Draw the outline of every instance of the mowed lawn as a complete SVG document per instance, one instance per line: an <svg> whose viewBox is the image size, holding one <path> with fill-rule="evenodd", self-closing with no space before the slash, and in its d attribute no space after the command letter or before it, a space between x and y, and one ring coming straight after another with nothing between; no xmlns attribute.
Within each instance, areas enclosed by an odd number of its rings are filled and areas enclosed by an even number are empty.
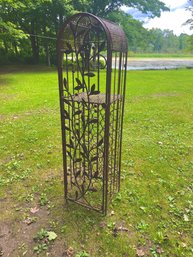
<svg viewBox="0 0 193 257"><path fill-rule="evenodd" d="M0 255L13 257L22 256L47 256L60 257L65 256L74 257L120 257L147 256L188 257L193 256L193 111L193 70L141 71L129 71L127 75L127 86L123 138L123 150L121 184L121 190L110 205L108 213L106 217L71 203L67 207L64 203L60 121L57 70L39 67L4 67L0 72L0 231ZM54 239L48 240L47 232L54 232Z"/></svg>

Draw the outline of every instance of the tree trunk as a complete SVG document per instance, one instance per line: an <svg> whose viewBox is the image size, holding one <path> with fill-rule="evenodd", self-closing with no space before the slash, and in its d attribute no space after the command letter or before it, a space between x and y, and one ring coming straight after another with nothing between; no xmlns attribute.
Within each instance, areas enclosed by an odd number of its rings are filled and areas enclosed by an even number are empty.
<svg viewBox="0 0 193 257"><path fill-rule="evenodd" d="M51 67L49 66L51 66L50 60L50 56L49 49L48 42L46 42L45 50L46 56L46 60L47 66Z"/></svg>
<svg viewBox="0 0 193 257"><path fill-rule="evenodd" d="M4 47L6 54L8 53L8 49L7 42L5 40L3 41Z"/></svg>
<svg viewBox="0 0 193 257"><path fill-rule="evenodd" d="M15 54L18 55L18 50L16 42L13 42L14 50L15 50Z"/></svg>
<svg viewBox="0 0 193 257"><path fill-rule="evenodd" d="M33 59L35 64L37 64L39 60L39 50L37 42L37 37L35 36L30 36L30 38L32 50Z"/></svg>
<svg viewBox="0 0 193 257"><path fill-rule="evenodd" d="M31 24L32 28L31 26L31 34L33 35L30 35L30 38L32 50L33 60L36 65L39 61L39 50L38 39L36 35L35 34L35 28L34 24L35 25L33 21Z"/></svg>

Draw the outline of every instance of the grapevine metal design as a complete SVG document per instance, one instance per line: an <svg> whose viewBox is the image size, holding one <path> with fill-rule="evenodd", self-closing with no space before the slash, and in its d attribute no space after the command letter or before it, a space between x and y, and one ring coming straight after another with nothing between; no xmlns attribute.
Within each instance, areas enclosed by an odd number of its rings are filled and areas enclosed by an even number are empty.
<svg viewBox="0 0 193 257"><path fill-rule="evenodd" d="M106 214L108 200L119 190L120 180L121 145L125 87L126 75L127 43L124 34L121 29L114 24L87 13L81 13L73 16L65 23L58 36L58 67L62 132L64 175L65 193L65 198ZM122 42L117 43L117 36L122 35ZM114 50L114 62L112 62L113 52Z"/></svg>

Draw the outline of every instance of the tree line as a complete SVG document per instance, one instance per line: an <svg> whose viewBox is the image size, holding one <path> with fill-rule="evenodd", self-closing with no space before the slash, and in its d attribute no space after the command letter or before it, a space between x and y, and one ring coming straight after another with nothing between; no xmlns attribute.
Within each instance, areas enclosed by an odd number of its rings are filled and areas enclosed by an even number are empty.
<svg viewBox="0 0 193 257"><path fill-rule="evenodd" d="M57 32L66 19L71 15L77 12L89 12L94 14L111 20L121 25L125 32L128 39L129 47L129 51L136 52L149 52L164 53L183 52L187 50L190 43L189 36L185 34L178 36L174 35L173 31L156 29L148 30L144 28L142 22L135 20L132 16L121 11L120 8L123 5L136 8L152 17L159 16L161 12L170 10L161 1L155 0L156 1L148 0L144 1L138 0L94 0L17 0L0 0L0 64L11 63L24 63L35 64L39 63L56 64L56 42Z"/></svg>

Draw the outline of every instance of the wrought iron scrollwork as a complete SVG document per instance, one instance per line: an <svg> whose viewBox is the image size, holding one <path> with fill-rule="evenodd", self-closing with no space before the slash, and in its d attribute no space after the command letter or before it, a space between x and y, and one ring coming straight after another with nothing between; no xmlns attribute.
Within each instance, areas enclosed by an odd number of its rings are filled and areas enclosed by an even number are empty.
<svg viewBox="0 0 193 257"><path fill-rule="evenodd" d="M116 25L105 20L100 19L90 14L75 14L64 26L62 33L59 34L58 47L59 59L62 63L59 69L60 103L61 113L63 144L63 148L65 195L66 199L71 200L92 209L105 213L107 209L107 201L119 189L120 179L121 144L122 130L122 122L124 102L125 78L126 71L124 67L126 60L127 52L122 30Z"/></svg>

